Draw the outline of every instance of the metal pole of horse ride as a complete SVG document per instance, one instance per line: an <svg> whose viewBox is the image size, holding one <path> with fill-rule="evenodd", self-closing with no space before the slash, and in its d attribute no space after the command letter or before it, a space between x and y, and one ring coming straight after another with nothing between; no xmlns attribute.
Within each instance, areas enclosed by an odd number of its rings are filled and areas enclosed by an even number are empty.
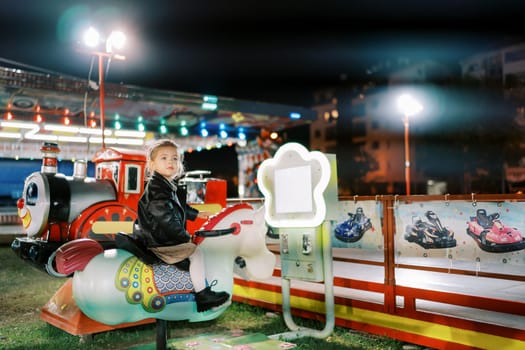
<svg viewBox="0 0 525 350"><path fill-rule="evenodd" d="M167 348L167 321L165 320L157 319L156 322L156 350L166 350Z"/></svg>

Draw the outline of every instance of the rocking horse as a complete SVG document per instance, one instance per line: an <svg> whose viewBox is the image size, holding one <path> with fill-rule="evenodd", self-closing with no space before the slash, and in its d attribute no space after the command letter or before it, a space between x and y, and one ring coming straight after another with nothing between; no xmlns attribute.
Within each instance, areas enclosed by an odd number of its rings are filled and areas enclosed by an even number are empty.
<svg viewBox="0 0 525 350"><path fill-rule="evenodd" d="M105 250L95 241L88 239L80 239L64 244L57 252L55 260L58 272L68 275L73 274L72 281L73 298L81 311L89 317L99 322L110 325L138 321L149 318L166 321L181 320L197 322L215 319L226 309L230 302L220 307L203 312L197 312L192 283L189 272L174 265L169 265L159 262L148 264L148 260L140 259L129 251L120 248ZM232 295L234 273L245 279L265 279L272 276L276 258L266 247L265 238L267 230L264 218L264 206L255 211L249 204L238 204L224 209L209 220L194 236L194 242L199 244L204 254L207 282L216 284L215 289L225 291ZM156 341L159 342L159 327Z"/></svg>

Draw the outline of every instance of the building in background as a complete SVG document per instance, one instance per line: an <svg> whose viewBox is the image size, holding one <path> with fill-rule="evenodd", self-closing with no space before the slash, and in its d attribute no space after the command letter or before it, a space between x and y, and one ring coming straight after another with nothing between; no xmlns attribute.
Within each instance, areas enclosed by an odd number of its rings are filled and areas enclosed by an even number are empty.
<svg viewBox="0 0 525 350"><path fill-rule="evenodd" d="M410 122L411 182L416 194L461 193L498 193L515 192L525 188L525 144L519 140L525 126L525 43L474 55L454 64L447 64L432 60L412 61L406 59L379 64L370 68L370 80L358 85L342 86L317 92L314 97L317 120L311 126L311 148L324 151L336 149L341 191L345 195L404 194L404 153L402 116L395 106L395 96L405 88L423 92L425 113Z"/></svg>
<svg viewBox="0 0 525 350"><path fill-rule="evenodd" d="M339 117L338 104L335 88L333 89L328 89L315 92L314 97L315 105L311 108L317 113L317 119L310 124L310 146L311 150L317 150L326 153L337 153L337 121Z"/></svg>
<svg viewBox="0 0 525 350"><path fill-rule="evenodd" d="M480 53L466 58L460 62L462 75L463 79L476 82L483 86L493 86L501 89L505 100L512 108L513 118L515 129L511 130L520 134L525 131L525 43L521 43L514 45L506 46L499 49ZM525 189L525 139L523 143L519 134L514 143L514 151L505 159L504 166L504 173L506 185L506 189L510 192L523 192Z"/></svg>

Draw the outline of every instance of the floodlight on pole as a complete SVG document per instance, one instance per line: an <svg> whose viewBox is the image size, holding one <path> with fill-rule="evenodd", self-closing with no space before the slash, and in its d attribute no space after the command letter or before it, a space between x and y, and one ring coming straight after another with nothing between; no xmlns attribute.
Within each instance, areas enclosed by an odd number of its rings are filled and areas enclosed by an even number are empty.
<svg viewBox="0 0 525 350"><path fill-rule="evenodd" d="M410 195L410 159L409 136L409 117L413 116L419 113L423 110L423 106L411 95L407 94L403 94L398 98L397 102L399 110L403 113L404 117L404 137L405 159L405 175L406 195Z"/></svg>
<svg viewBox="0 0 525 350"><path fill-rule="evenodd" d="M96 48L101 40L99 32L94 28L90 26L85 32L83 37L83 41L86 46L90 48Z"/></svg>
<svg viewBox="0 0 525 350"><path fill-rule="evenodd" d="M102 147L105 147L104 135L105 123L105 101L104 78L104 63L107 58L108 64L111 59L125 60L125 56L116 53L113 51L122 49L126 40L124 33L120 31L114 31L104 40L98 31L95 28L91 27L85 31L83 38L84 45L89 49L87 53L94 55L98 57L99 88L100 110L100 124L102 132ZM100 50L103 44L104 50Z"/></svg>
<svg viewBox="0 0 525 350"><path fill-rule="evenodd" d="M106 41L106 52L111 53L113 53L113 49L120 50L124 47L126 41L126 37L124 33L120 31L112 31L110 35Z"/></svg>

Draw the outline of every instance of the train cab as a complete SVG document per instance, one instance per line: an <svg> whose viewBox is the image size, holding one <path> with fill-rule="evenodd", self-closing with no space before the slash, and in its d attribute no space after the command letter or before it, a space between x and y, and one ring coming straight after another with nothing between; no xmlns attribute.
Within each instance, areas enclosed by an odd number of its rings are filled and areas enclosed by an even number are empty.
<svg viewBox="0 0 525 350"><path fill-rule="evenodd" d="M114 184L117 191L117 201L121 203L126 204L131 207L136 207L142 193L145 180L145 170L146 156L143 151L117 148L106 148L97 152L92 160L96 164L95 171L95 178L98 180L111 180Z"/></svg>

